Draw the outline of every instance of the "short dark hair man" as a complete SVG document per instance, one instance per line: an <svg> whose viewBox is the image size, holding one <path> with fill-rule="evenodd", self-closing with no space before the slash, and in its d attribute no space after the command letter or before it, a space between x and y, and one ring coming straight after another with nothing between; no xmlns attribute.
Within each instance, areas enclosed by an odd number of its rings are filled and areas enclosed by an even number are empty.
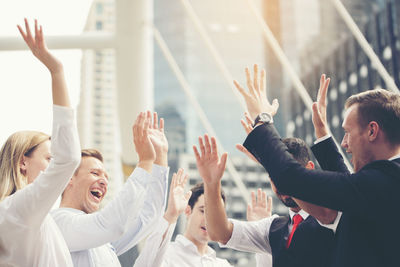
<svg viewBox="0 0 400 267"><path fill-rule="evenodd" d="M247 138L244 145L262 164L269 173L274 183L281 192L309 202L343 212L336 233L334 246L331 259L331 265L340 267L375 266L389 267L398 266L398 252L400 248L400 232L396 230L396 222L400 221L400 214L396 212L400 198L399 192L400 184L400 95L383 90L372 90L350 97L347 102L343 126L345 133L342 143L347 152L352 154L352 162L356 172L352 174L344 171L343 160L330 138L317 145L325 147L324 151L325 157L318 160L327 168L335 171L309 171L291 158L269 118L276 114L279 105L275 99L271 104L267 100L265 89L257 80L258 68L254 66L254 81L251 81L249 70L246 69L249 91L245 91L236 81L235 84L244 97L251 117L260 121ZM316 128L317 138L327 134L326 111L326 96L327 86L324 76L322 76L318 102L313 105L314 124ZM264 80L265 72L261 71L261 80ZM261 112L264 119L259 120ZM388 215L388 220L381 215Z"/></svg>

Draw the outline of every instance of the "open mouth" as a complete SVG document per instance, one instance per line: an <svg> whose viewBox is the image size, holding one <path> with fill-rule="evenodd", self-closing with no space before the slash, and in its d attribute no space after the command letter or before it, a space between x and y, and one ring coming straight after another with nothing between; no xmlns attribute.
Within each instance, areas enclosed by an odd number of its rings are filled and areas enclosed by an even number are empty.
<svg viewBox="0 0 400 267"><path fill-rule="evenodd" d="M208 231L205 229L207 228L202 226L201 229L204 231Z"/></svg>
<svg viewBox="0 0 400 267"><path fill-rule="evenodd" d="M90 192L93 197L97 200L99 201L103 198L103 194L104 195L102 191L95 189L93 190L90 191Z"/></svg>

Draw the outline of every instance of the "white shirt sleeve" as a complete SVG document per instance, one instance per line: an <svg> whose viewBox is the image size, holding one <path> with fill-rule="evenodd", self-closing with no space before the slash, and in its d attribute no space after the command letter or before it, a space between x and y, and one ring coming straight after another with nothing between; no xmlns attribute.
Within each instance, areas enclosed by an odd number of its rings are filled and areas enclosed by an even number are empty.
<svg viewBox="0 0 400 267"><path fill-rule="evenodd" d="M321 142L326 140L332 136L329 134L327 135L326 135L322 137L321 137L314 141L314 143L315 145Z"/></svg>
<svg viewBox="0 0 400 267"><path fill-rule="evenodd" d="M247 252L264 253L271 253L271 249L269 241L269 231L273 220L279 216L275 215L256 221L241 221L230 219L233 224L233 230L232 235L229 241L224 245L220 243L218 244L222 247L226 247L238 250Z"/></svg>
<svg viewBox="0 0 400 267"><path fill-rule="evenodd" d="M333 230L334 233L336 233L336 230L340 221L342 214L341 210L340 212L339 210L337 216L332 224L324 224L317 220L320 225L326 228Z"/></svg>
<svg viewBox="0 0 400 267"><path fill-rule="evenodd" d="M53 217L60 229L69 248L70 252L84 250L97 247L107 243L115 241L129 230L130 222L135 221L143 207L146 192L149 183L153 183L155 179L152 175L140 167L136 167L135 169L124 185L121 191L101 210L90 214L75 214L61 209L52 211Z"/></svg>
<svg viewBox="0 0 400 267"><path fill-rule="evenodd" d="M51 152L52 158L47 168L42 172L38 176L32 183L3 200L4 213L6 217L28 226L39 226L49 212L52 206L63 191L72 176L80 161L80 146L73 109L61 106L53 105L53 121L51 141Z"/></svg>
<svg viewBox="0 0 400 267"><path fill-rule="evenodd" d="M169 224L162 216L158 222L157 227L148 237L144 246L135 262L134 267L158 267L163 266L164 256L169 246L176 224ZM165 233L165 237L163 237Z"/></svg>
<svg viewBox="0 0 400 267"><path fill-rule="evenodd" d="M151 182L149 182L147 189L143 207L140 211L139 216L132 221L128 223L127 227L128 231L119 239L112 243L117 255L121 255L122 254L130 249L146 236L157 226L156 223L163 214L166 205L166 201L168 182L168 178L169 168L157 165L153 165L152 171L152 175L155 179Z"/></svg>

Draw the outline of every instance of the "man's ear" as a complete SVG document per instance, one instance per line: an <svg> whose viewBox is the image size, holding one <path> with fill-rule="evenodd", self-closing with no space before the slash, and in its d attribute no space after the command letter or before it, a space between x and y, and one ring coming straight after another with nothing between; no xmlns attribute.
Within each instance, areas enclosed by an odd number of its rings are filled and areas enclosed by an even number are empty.
<svg viewBox="0 0 400 267"><path fill-rule="evenodd" d="M305 167L306 169L310 169L311 170L315 169L315 166L313 162L312 161L308 161Z"/></svg>
<svg viewBox="0 0 400 267"><path fill-rule="evenodd" d="M187 205L184 212L185 212L185 215L188 216L192 213L192 209L191 209L190 205Z"/></svg>
<svg viewBox="0 0 400 267"><path fill-rule="evenodd" d="M374 141L377 137L380 130L380 128L377 122L373 121L371 121L368 125L368 137L369 141Z"/></svg>

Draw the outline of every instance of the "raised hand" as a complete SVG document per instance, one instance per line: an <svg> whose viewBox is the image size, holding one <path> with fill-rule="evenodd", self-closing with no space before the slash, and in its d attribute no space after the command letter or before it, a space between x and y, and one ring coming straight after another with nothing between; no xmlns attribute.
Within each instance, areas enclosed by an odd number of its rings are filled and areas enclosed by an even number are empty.
<svg viewBox="0 0 400 267"><path fill-rule="evenodd" d="M257 193L257 199L254 191L251 192L251 196L252 200L251 204L248 204L247 211L247 220L250 221L254 221L269 217L272 215L272 199L270 196L266 197L266 192L262 191L261 188L258 188Z"/></svg>
<svg viewBox="0 0 400 267"><path fill-rule="evenodd" d="M43 29L41 25L39 26L35 18L34 32L35 30L35 36L33 37L27 20L25 17L25 32L19 24L17 26L21 35L28 46L34 55L48 68L51 73L57 73L64 70L61 62L55 57L51 54L47 47L45 42L43 33Z"/></svg>
<svg viewBox="0 0 400 267"><path fill-rule="evenodd" d="M139 161L138 166L142 168L151 173L153 163L156 157L156 153L153 145L150 139L149 132L150 125L151 121L148 117L145 112L141 112L138 116L133 126L133 139L135 146L136 152L138 153Z"/></svg>
<svg viewBox="0 0 400 267"><path fill-rule="evenodd" d="M187 206L192 193L192 191L184 192L184 188L188 179L188 175L184 173L183 169L180 168L177 173L174 173L171 181L168 202L168 206L166 211L163 217L171 224L176 222L180 214L184 211Z"/></svg>
<svg viewBox="0 0 400 267"><path fill-rule="evenodd" d="M318 89L317 101L313 103L312 110L313 108L312 116L312 120L317 138L320 138L329 134L329 129L326 116L327 100L327 91L329 86L330 80L330 78L326 78L326 74L322 74L321 77L319 91Z"/></svg>
<svg viewBox="0 0 400 267"><path fill-rule="evenodd" d="M252 119L255 119L257 115L263 112L269 113L273 116L276 114L279 106L278 100L274 99L271 104L267 98L265 76L265 70L262 70L261 73L260 78L258 78L258 66L256 63L254 66L254 70L253 81L251 78L250 70L247 68L245 69L248 91L243 88L235 79L234 84L245 100L247 108Z"/></svg>
<svg viewBox="0 0 400 267"><path fill-rule="evenodd" d="M221 158L219 157L218 152L216 141L215 137L211 137L211 144L209 136L206 133L204 136L204 142L202 137L199 137L199 144L201 155L194 144L193 148L196 159L198 171L204 182L210 184L215 184L219 183L221 179L226 166L227 154L226 152L222 154Z"/></svg>
<svg viewBox="0 0 400 267"><path fill-rule="evenodd" d="M150 139L154 147L156 154L156 158L154 163L160 165L164 166L168 166L167 153L168 155L168 142L164 132L164 122L163 118L160 119L158 124L158 116L156 112L154 112L153 115L153 120L151 124L150 122L149 133ZM150 121L151 123L151 113L149 110L147 113L147 117Z"/></svg>

